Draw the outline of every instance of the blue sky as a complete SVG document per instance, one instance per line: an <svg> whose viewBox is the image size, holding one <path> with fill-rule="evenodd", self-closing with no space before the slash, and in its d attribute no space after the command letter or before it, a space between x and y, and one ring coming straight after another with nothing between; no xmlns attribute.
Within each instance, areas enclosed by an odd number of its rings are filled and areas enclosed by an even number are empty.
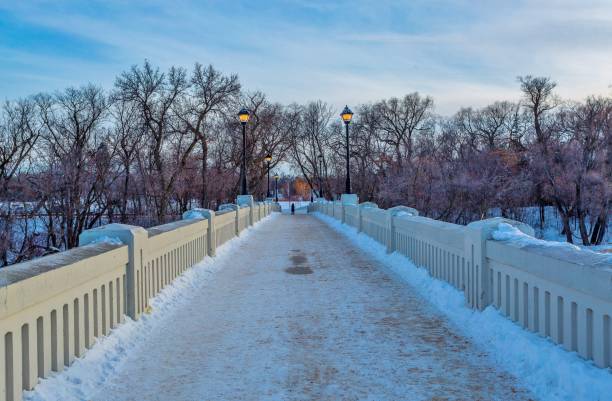
<svg viewBox="0 0 612 401"><path fill-rule="evenodd" d="M321 99L337 106L367 102L416 91L434 96L438 113L450 114L462 106L479 106L495 100L518 100L517 76L526 74L549 75L559 83L558 92L562 97L580 99L590 94L612 95L612 0L487 1L475 0L335 1L313 0L219 1L64 1L14 0L0 3L0 99L13 99L41 91L52 91L89 82L110 88L120 72L147 58L164 69L173 64L189 67L195 62L211 64L227 73L238 73L245 88L263 90L271 99L286 103Z"/></svg>

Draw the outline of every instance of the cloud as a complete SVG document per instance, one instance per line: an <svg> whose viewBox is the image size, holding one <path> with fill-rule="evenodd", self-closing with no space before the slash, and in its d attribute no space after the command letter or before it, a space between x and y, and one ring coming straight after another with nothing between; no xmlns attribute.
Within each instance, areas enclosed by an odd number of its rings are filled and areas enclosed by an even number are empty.
<svg viewBox="0 0 612 401"><path fill-rule="evenodd" d="M113 0L105 2L58 1L53 3L17 2L0 6L14 21L78 38L90 47L91 57L81 49L78 54L41 54L24 45L21 49L7 49L0 41L0 55L10 54L11 62L0 70L15 82L0 83L0 92L9 97L23 96L33 91L55 89L88 81L111 86L115 76L133 64L148 59L164 68L174 64L189 67L195 62L210 63L228 73L238 73L245 87L265 91L271 99L285 102L323 99L339 107L417 91L434 96L439 113L449 114L466 105L479 106L498 99L518 99L516 76L526 74L547 75L558 81L561 96L580 99L591 93L610 94L612 63L612 3L605 1L490 1L442 0L405 2L388 0L373 2L361 0L335 2L283 0L253 2L137 1L128 3Z"/></svg>

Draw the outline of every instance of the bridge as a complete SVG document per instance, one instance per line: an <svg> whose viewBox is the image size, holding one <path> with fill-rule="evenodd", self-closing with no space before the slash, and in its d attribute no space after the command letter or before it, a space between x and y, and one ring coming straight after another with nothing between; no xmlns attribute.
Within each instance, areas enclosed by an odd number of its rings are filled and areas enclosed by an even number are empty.
<svg viewBox="0 0 612 401"><path fill-rule="evenodd" d="M611 393L612 328L612 265L606 257L574 248L544 246L530 236L534 231L524 224L504 219L489 219L462 226L421 217L415 209L401 206L383 210L372 203L318 201L308 206L308 213L281 214L279 205L243 198L217 212L194 208L179 221L151 228L112 224L83 232L76 249L0 269L0 401L70 399L95 400L307 400L425 400L436 399L525 400L570 395L570 399L603 399ZM550 377L556 367L570 371L576 384L563 382L564 377ZM540 353L551 362L539 363L533 356Z"/></svg>

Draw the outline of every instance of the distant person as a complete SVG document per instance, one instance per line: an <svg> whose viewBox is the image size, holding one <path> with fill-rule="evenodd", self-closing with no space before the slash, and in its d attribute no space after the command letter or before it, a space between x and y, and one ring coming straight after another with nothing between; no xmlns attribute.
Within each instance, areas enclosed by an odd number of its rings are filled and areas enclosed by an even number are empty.
<svg viewBox="0 0 612 401"><path fill-rule="evenodd" d="M291 214L294 215L295 213L295 205L293 202L291 205Z"/></svg>

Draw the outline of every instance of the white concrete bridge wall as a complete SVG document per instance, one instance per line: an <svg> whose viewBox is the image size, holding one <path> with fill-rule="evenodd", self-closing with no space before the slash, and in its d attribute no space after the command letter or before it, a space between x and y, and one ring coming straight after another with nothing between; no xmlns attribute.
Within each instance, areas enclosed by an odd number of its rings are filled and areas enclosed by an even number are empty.
<svg viewBox="0 0 612 401"><path fill-rule="evenodd" d="M528 235L533 235L533 229L520 222L497 218L480 221L464 226L439 221L419 216L416 210L404 206L383 210L370 203L343 206L340 202L316 202L309 207L310 211L318 211L354 227L387 247L388 252L399 252L427 270L431 276L445 281L464 292L466 303L479 311L492 305L525 329L535 332L595 363L599 367L612 367L612 266L607 258L602 255L568 248L519 245L513 242L491 240L491 232L503 222L511 224Z"/></svg>
<svg viewBox="0 0 612 401"><path fill-rule="evenodd" d="M112 224L86 231L80 236L80 246L68 251L0 269L0 401L17 401L22 399L22 392L33 388L40 377L46 377L53 371L61 371L94 344L97 337L105 335L124 320L124 314L136 319L146 312L151 299L183 272L208 255L214 255L216 248L242 232L246 228L270 214L278 206L267 203L254 203L245 207L236 207L217 213L203 209L187 212L183 220L146 229L129 225Z"/></svg>

